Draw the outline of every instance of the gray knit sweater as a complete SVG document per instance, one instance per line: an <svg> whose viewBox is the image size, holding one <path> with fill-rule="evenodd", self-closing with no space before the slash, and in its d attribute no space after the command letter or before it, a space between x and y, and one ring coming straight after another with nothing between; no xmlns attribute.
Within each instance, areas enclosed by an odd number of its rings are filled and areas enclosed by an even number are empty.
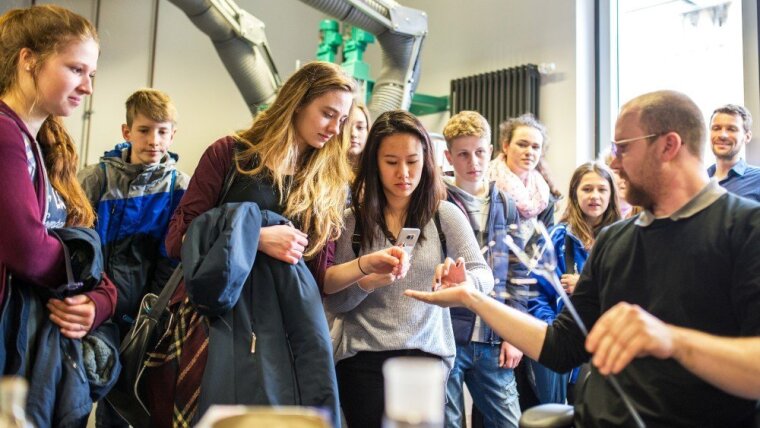
<svg viewBox="0 0 760 428"><path fill-rule="evenodd" d="M388 286L380 288L368 293L355 284L338 293L327 296L324 301L328 316L334 315L336 319L332 331L336 362L354 355L360 351L380 351L417 349L442 357L448 369L452 368L455 355L455 345L449 310L420 302L403 295L404 290L411 289L430 291L435 267L441 261L442 251L435 224L432 218L424 229L425 240L418 242L413 250L410 269L406 277ZM470 279L478 290L488 293L493 287L493 276L480 251L468 221L460 210L450 202L442 201L438 211L443 232L446 237L447 255L455 260L459 257L464 258ZM345 229L337 242L334 263L339 264L356 258L351 245L351 238L354 231L355 220L351 212L346 210ZM375 244L368 250L362 250L361 254L370 253L392 245L378 229L375 238Z"/></svg>

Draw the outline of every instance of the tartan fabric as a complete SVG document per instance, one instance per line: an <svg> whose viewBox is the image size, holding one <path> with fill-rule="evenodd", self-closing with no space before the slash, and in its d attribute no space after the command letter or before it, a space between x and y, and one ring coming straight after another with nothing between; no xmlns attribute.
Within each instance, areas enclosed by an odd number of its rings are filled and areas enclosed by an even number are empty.
<svg viewBox="0 0 760 428"><path fill-rule="evenodd" d="M169 328L169 333L159 341L154 352L149 352L145 364L148 369L157 369L163 372L163 378L174 382L174 400L171 412L171 425L175 428L189 428L196 414L201 390L201 383L208 356L208 321L206 317L199 314L186 297L174 311L174 318Z"/></svg>

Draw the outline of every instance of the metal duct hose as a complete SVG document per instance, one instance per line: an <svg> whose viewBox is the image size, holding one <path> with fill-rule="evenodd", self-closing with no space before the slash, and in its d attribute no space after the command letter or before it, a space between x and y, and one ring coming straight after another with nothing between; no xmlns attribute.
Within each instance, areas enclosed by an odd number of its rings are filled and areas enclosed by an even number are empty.
<svg viewBox="0 0 760 428"><path fill-rule="evenodd" d="M235 11L236 4L231 6L208 0L169 0L183 11L198 28L210 37L222 62L242 95L252 114L257 114L260 105L273 102L280 84L279 76L269 54L262 23L251 16L244 16L246 12L239 8ZM221 11L220 7L227 7L226 12L231 12L235 18L240 20L239 24L246 33L244 37L239 29Z"/></svg>
<svg viewBox="0 0 760 428"><path fill-rule="evenodd" d="M377 36L378 42L383 49L382 64L380 73L373 89L372 97L368 107L372 115L376 117L383 112L398 109L408 110L411 104L413 94L417 87L420 68L419 63L420 46L416 47L418 52L414 53L416 40L412 37L389 32ZM411 67L411 79L407 83L408 76ZM411 60L416 62L410 64Z"/></svg>
<svg viewBox="0 0 760 428"><path fill-rule="evenodd" d="M337 19L365 30L375 35L383 51L381 70L375 85L368 108L374 117L388 110L401 109L408 109L419 81L421 44L427 32L427 19L425 13L400 6L394 1L388 0L379 1L371 0L300 0L303 2Z"/></svg>
<svg viewBox="0 0 760 428"><path fill-rule="evenodd" d="M349 1L343 0L301 0L302 2L331 16L334 18L365 30L376 35L388 30L388 26L362 11L356 8ZM362 0L363 3L390 22L390 13L386 7L373 0Z"/></svg>
<svg viewBox="0 0 760 428"><path fill-rule="evenodd" d="M241 93L249 109L253 115L257 114L261 105L270 104L274 101L280 84L279 79L266 60L266 54L261 51L259 47L251 46L239 39L234 39L224 42L215 42L214 46L225 67Z"/></svg>

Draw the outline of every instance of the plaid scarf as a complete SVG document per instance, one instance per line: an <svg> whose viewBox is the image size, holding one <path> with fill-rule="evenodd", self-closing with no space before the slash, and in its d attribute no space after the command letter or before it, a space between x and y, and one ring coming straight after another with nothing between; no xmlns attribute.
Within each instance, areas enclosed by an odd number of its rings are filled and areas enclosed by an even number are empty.
<svg viewBox="0 0 760 428"><path fill-rule="evenodd" d="M189 428L198 410L198 405L201 388L201 383L207 360L208 352L208 318L197 313L188 298L184 298L177 308L173 310L174 317L166 335L159 340L154 352L149 352L145 364L146 368L151 370L151 377L156 370L156 377L174 384L164 386L174 387L174 395L173 407L171 411L171 423L174 428ZM155 420L162 419L164 423L168 423L168 412L158 410ZM160 402L153 405L160 406Z"/></svg>

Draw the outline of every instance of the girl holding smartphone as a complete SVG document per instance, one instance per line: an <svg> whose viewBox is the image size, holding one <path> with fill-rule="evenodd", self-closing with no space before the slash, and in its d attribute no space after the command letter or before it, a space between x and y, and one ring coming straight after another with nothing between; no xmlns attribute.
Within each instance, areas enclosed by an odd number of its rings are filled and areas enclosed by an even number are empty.
<svg viewBox="0 0 760 428"><path fill-rule="evenodd" d="M352 186L352 207L346 211L344 231L336 243L335 264L327 270L325 277L325 309L343 323L340 331L333 335L341 404L349 426L380 427L384 408L382 364L388 359L399 356L424 356L440 359L448 370L453 366L455 346L449 311L407 298L403 294L405 289L428 290L441 285L469 281L485 293L493 288L493 278L462 211L445 200L443 185L433 158L433 150L428 134L416 117L406 111L390 111L381 115L372 126L361 160L358 174ZM386 267L374 271L374 258L378 251L397 252L399 248L393 249L400 231L404 227L421 229L420 238L411 253L412 262L404 276Z"/></svg>

